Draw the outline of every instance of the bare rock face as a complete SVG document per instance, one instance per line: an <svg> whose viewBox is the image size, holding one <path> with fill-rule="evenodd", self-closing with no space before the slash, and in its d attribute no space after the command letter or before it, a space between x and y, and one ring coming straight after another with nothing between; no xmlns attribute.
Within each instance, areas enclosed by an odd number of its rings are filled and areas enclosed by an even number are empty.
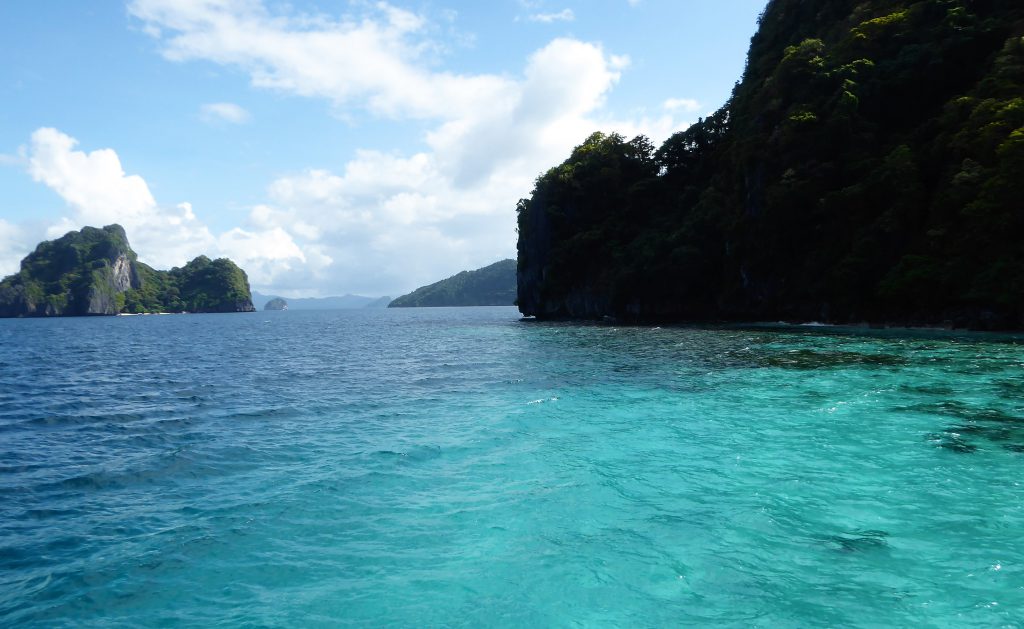
<svg viewBox="0 0 1024 629"><path fill-rule="evenodd" d="M138 273L135 269L131 259L122 252L115 260L111 268L113 289L119 292L123 292L131 288L139 288L140 284Z"/></svg>
<svg viewBox="0 0 1024 629"><path fill-rule="evenodd" d="M109 266L105 266L94 273L94 280L88 294L88 304L86 310L83 314L92 315L113 315L119 313L123 304L123 299L119 301L118 296L133 288L139 288L140 284L138 273L135 269L134 262L127 254L122 252L117 255Z"/></svg>

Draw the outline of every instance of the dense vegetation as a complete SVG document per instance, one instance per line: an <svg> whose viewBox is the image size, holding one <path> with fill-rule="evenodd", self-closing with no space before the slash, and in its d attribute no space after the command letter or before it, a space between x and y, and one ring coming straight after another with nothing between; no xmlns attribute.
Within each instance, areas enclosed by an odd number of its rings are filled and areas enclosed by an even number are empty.
<svg viewBox="0 0 1024 629"><path fill-rule="evenodd" d="M183 267L160 272L138 261L128 242L124 229L117 224L100 228L86 227L77 232L70 232L57 240L43 242L21 262L21 271L0 281L0 316L48 316L162 312L229 312L253 310L247 277L243 271L228 259L211 260L202 255Z"/></svg>
<svg viewBox="0 0 1024 629"><path fill-rule="evenodd" d="M464 306L478 306L513 305L516 297L516 261L507 259L473 271L463 271L444 280L419 288L413 292L393 300L388 307Z"/></svg>
<svg viewBox="0 0 1024 629"><path fill-rule="evenodd" d="M168 271L157 271L142 263L137 263L142 286L127 291L125 295L126 303L125 311L131 313L154 312L222 312L253 311L247 274L226 257L213 260L201 255L180 268L176 267Z"/></svg>
<svg viewBox="0 0 1024 629"><path fill-rule="evenodd" d="M288 304L286 300L280 297L276 297L271 299L264 305L263 310L268 311L280 311L288 309Z"/></svg>
<svg viewBox="0 0 1024 629"><path fill-rule="evenodd" d="M864 2L772 0L752 41L745 72L725 107L656 148L647 139L594 133L567 160L540 177L530 198L519 202L519 304L524 313L545 317L588 317L610 315L633 319L814 319L843 322L951 323L974 327L1024 328L1024 48L1024 4L1017 0L869 0Z"/></svg>
<svg viewBox="0 0 1024 629"><path fill-rule="evenodd" d="M130 264L135 261L134 253L130 250L124 230L119 226L113 225L100 229L87 227L79 232L71 232L56 240L43 242L22 261L20 272L4 279L0 284L0 316L79 314L87 314L91 309L111 314L124 305L122 293L133 280L130 273Z"/></svg>

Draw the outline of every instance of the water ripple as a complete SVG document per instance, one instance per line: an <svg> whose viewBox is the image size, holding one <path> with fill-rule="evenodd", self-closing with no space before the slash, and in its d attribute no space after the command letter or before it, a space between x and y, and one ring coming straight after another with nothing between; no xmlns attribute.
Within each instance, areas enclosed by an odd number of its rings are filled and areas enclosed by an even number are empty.
<svg viewBox="0 0 1024 629"><path fill-rule="evenodd" d="M267 313L55 320L0 320L0 625L29 627L174 625L313 626L668 626L718 624L737 626L1013 626L1024 604L1024 517L1020 469L1024 448L1024 354L1018 337L801 328L640 328L519 322L512 308Z"/></svg>

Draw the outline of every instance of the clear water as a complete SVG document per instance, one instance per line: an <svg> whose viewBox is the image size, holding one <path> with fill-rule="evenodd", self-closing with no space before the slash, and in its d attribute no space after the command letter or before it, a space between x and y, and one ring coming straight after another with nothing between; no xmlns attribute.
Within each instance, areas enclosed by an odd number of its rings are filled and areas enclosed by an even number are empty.
<svg viewBox="0 0 1024 629"><path fill-rule="evenodd" d="M1024 349L1012 338L939 334L858 334L816 329L625 328L520 322L512 308L310 312L0 321L0 626L579 626L1014 626L1024 623Z"/></svg>

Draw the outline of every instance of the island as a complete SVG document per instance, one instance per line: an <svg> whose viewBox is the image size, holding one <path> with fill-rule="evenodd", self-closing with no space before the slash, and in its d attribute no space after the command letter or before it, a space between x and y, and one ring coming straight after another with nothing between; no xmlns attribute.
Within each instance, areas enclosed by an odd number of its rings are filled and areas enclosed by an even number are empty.
<svg viewBox="0 0 1024 629"><path fill-rule="evenodd" d="M265 304L263 308L264 311L282 311L288 309L288 303L285 299L278 297L274 297Z"/></svg>
<svg viewBox="0 0 1024 629"><path fill-rule="evenodd" d="M760 18L742 77L724 107L655 147L647 138L596 133L585 139L563 163L540 175L530 196L518 202L518 304L523 314L542 319L616 319L626 321L815 321L848 324L940 325L981 329L1024 329L1024 212L1021 208L1024 163L1024 2L770 1Z"/></svg>
<svg viewBox="0 0 1024 629"><path fill-rule="evenodd" d="M421 287L410 293L397 298L389 303L388 308L411 307L465 306L510 306L515 304L516 294L516 262L511 259L505 259L482 268L471 271L463 271L451 277L429 285Z"/></svg>
<svg viewBox="0 0 1024 629"><path fill-rule="evenodd" d="M0 317L38 317L133 314L174 312L254 312L247 274L227 258L212 260L205 256L199 256L182 267L164 271L157 270L139 261L130 246L124 227L114 224L101 228L85 227L79 231L72 231L55 240L42 242L21 263L20 272L0 280Z"/></svg>
<svg viewBox="0 0 1024 629"><path fill-rule="evenodd" d="M338 296L291 298L287 300L289 310L327 310L373 308L384 308L391 301L390 297L371 297L349 294ZM252 295L254 303L257 308L264 308L269 301L276 298L275 296L267 295L254 291Z"/></svg>

